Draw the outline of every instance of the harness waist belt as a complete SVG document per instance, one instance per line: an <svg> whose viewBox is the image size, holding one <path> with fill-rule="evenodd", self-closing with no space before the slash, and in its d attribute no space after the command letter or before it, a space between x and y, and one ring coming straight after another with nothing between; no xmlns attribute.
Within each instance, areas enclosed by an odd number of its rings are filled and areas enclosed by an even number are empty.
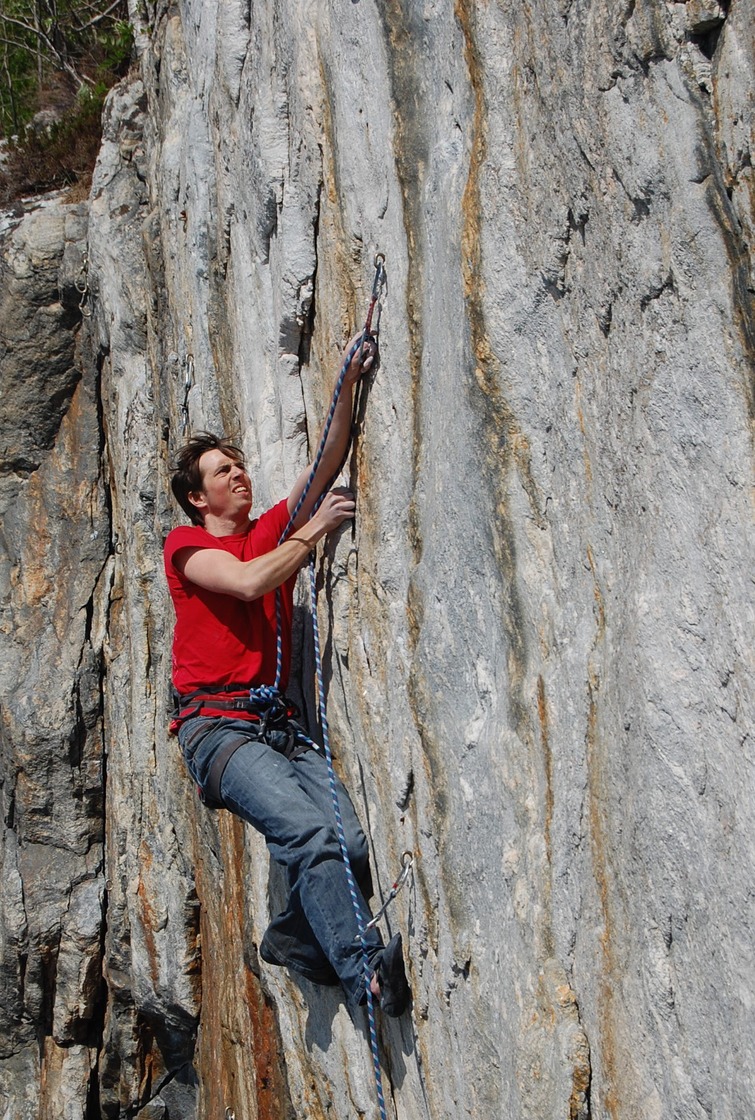
<svg viewBox="0 0 755 1120"><path fill-rule="evenodd" d="M299 714L299 708L280 692L273 696L262 697L250 695L249 687L242 685L225 685L223 686L204 686L184 695L174 692L177 717L181 722L198 715L208 709L219 711L242 712L256 720L273 723L281 719L296 718ZM233 696L228 693L244 690L243 695Z"/></svg>
<svg viewBox="0 0 755 1120"><path fill-rule="evenodd" d="M183 713L183 709L187 707L211 708L222 710L247 711L259 717L259 705L250 701L249 697L240 697L227 699L219 698L209 695L195 695L191 698L183 697L179 698L179 707Z"/></svg>

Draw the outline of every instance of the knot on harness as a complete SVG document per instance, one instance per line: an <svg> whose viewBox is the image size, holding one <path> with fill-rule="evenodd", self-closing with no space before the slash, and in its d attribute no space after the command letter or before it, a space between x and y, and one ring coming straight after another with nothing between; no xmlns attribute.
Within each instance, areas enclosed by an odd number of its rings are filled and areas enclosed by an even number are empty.
<svg viewBox="0 0 755 1120"><path fill-rule="evenodd" d="M249 700L251 704L255 704L275 706L287 703L280 689L276 687L262 684L264 685L249 688Z"/></svg>
<svg viewBox="0 0 755 1120"><path fill-rule="evenodd" d="M249 689L249 697L248 704L251 711L258 715L260 723L260 729L263 734L268 728L273 729L283 728L292 716L298 715L298 710L276 686L262 685Z"/></svg>
<svg viewBox="0 0 755 1120"><path fill-rule="evenodd" d="M285 732L288 737L288 744L284 747L274 743L274 747L290 758L300 753L302 749L319 749L318 744L308 735L297 721L300 713L298 707L275 686L263 685L250 688L248 701L249 709L258 715L260 738L271 732Z"/></svg>

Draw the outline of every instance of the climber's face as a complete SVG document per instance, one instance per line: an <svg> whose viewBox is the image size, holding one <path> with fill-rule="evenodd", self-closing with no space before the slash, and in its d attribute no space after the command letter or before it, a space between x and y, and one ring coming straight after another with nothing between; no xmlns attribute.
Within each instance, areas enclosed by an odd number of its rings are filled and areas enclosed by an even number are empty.
<svg viewBox="0 0 755 1120"><path fill-rule="evenodd" d="M229 456L219 449L215 448L203 453L199 460L199 468L202 480L202 490L191 493L190 500L202 513L205 518L210 514L216 517L235 519L248 516L252 503L252 492L251 481L243 462Z"/></svg>

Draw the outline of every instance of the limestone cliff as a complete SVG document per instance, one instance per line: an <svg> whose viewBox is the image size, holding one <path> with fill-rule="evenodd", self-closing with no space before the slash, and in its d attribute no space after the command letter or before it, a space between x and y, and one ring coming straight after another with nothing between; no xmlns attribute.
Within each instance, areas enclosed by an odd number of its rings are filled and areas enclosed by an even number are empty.
<svg viewBox="0 0 755 1120"><path fill-rule="evenodd" d="M259 961L256 948L282 886L258 837L227 815L200 807L168 731L171 613L162 577L161 540L178 518L167 489L169 462L188 429L232 432L249 452L259 510L285 493L312 451L345 338L364 318L375 251L385 253L388 285L381 322L381 365L372 383L350 475L358 490L358 520L320 558L330 725L340 766L371 836L379 895L388 893L405 849L415 854L413 877L390 911L387 927L404 931L414 998L411 1016L379 1027L390 1114L402 1120L509 1117L531 1120L747 1120L755 1099L755 855L752 504L755 9L752 0L628 0L604 5L575 0L264 0L133 0L137 60L107 103L102 150L88 203L31 199L0 220L3 889L0 916L0 1115L5 1120L371 1118L377 1116L368 1043L335 992L297 981ZM299 690L311 708L311 656L302 595Z"/></svg>

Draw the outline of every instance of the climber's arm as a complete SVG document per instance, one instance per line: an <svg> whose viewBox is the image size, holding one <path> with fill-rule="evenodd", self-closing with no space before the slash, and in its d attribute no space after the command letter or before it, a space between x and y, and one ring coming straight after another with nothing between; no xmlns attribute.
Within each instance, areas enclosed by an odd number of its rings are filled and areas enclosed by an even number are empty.
<svg viewBox="0 0 755 1120"><path fill-rule="evenodd" d="M223 549L208 547L189 547L178 549L173 558L174 567L190 582L209 591L225 594L247 601L254 600L281 585L301 567L311 550L324 535L354 515L355 504L352 492L338 487L329 493L316 513L308 522L305 529L300 529L271 551L247 561L242 561Z"/></svg>
<svg viewBox="0 0 755 1120"><path fill-rule="evenodd" d="M373 365L377 350L376 342L370 337L365 343L360 364L358 351L349 364L335 409L323 454L309 491L294 524L296 530L308 521L312 510L326 487L339 469L348 445L351 429L354 385ZM287 500L289 515L293 512L305 488L312 469L312 463L299 476ZM350 349L361 339L361 332L353 337L344 351L343 363Z"/></svg>

